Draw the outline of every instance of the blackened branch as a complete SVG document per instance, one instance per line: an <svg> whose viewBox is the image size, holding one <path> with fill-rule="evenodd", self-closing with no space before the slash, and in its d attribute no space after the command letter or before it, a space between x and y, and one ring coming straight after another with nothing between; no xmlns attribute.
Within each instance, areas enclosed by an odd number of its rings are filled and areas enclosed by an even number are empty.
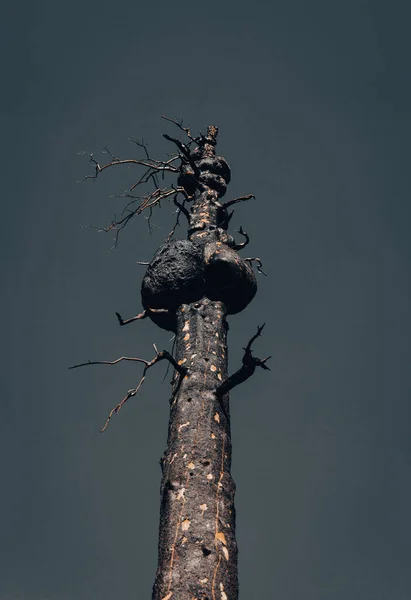
<svg viewBox="0 0 411 600"><path fill-rule="evenodd" d="M185 188L181 186L177 186L177 187L172 186L176 193L180 193L183 195L185 200L187 201L191 201L194 199L194 195L189 195L185 189ZM175 198L177 198L177 194L176 194Z"/></svg>
<svg viewBox="0 0 411 600"><path fill-rule="evenodd" d="M150 313L168 313L168 309L159 309L147 308L142 312L137 315L136 316L126 320L123 320L121 316L118 312L115 313L119 322L120 326L123 326L128 324L137 320L144 319L150 316ZM146 263L144 264L148 264L150 263Z"/></svg>
<svg viewBox="0 0 411 600"><path fill-rule="evenodd" d="M179 225L179 221L181 213L183 213L189 221L189 214L186 208L176 200L175 196L173 200L177 208L176 215L176 220L174 224L165 241L165 243L167 243L171 240L175 233L176 229Z"/></svg>
<svg viewBox="0 0 411 600"><path fill-rule="evenodd" d="M155 346L156 356L150 361L135 357L121 357L113 361L90 361L69 367L71 370L79 367L100 364L111 366L115 365L122 361L127 361L143 363L144 367L143 374L136 388L129 390L120 403L115 406L110 412L105 424L100 432L104 432L114 414L118 414L122 407L127 401L130 398L136 395L141 387L146 377L147 370L159 362L165 359L172 365L179 374L181 379L187 374L188 368L181 365L179 365L172 355L166 350L159 352Z"/></svg>
<svg viewBox="0 0 411 600"><path fill-rule="evenodd" d="M242 249L249 243L250 239L247 233L243 230L242 226L241 225L239 231L237 232L245 238L245 241L241 243L237 244L236 243L233 247L234 250L238 250L237 251Z"/></svg>
<svg viewBox="0 0 411 600"><path fill-rule="evenodd" d="M253 357L251 348L253 343L261 334L266 324L257 327L257 332L250 340L244 349L244 353L242 361L242 366L239 370L229 377L217 388L216 393L218 397L221 397L236 386L242 383L254 374L256 367L260 367L266 370L270 370L268 366L265 364L271 357L271 356L261 359Z"/></svg>
<svg viewBox="0 0 411 600"><path fill-rule="evenodd" d="M163 134L163 137L169 141L173 142L177 146L181 152L183 156L182 157L183 162L188 163L193 170L194 175L193 178L198 179L200 175L199 169L192 157L190 153L190 150L188 146L184 144L179 140L166 134Z"/></svg>
<svg viewBox="0 0 411 600"><path fill-rule="evenodd" d="M256 197L252 194L250 194L240 197L236 198L232 200L228 201L223 204L224 208L227 208L237 203L249 200Z"/></svg>
<svg viewBox="0 0 411 600"><path fill-rule="evenodd" d="M180 151L189 162L191 160L189 147L176 138L172 137L167 134L163 134L163 137L169 141L174 143L178 148Z"/></svg>
<svg viewBox="0 0 411 600"><path fill-rule="evenodd" d="M174 203L179 210L181 212L182 212L189 222L190 218L190 215L184 204L185 203L185 199L183 202L183 204L177 201L177 199L175 195L173 200L174 202Z"/></svg>
<svg viewBox="0 0 411 600"><path fill-rule="evenodd" d="M256 262L257 271L262 274L266 276L268 275L263 271L262 266L263 266L262 263L261 259L257 257L253 257L255 258L244 258L243 260L250 263L251 264L254 262Z"/></svg>
<svg viewBox="0 0 411 600"><path fill-rule="evenodd" d="M223 229L228 229L229 224L233 216L234 212L234 210L229 213L226 212L226 215L221 222L220 225Z"/></svg>
<svg viewBox="0 0 411 600"><path fill-rule="evenodd" d="M163 115L162 114L162 119L166 120L173 123L174 124L181 130L185 133L190 140L195 143L198 143L199 138L196 138L192 137L189 128L183 127L183 120L179 121L175 119L167 117Z"/></svg>

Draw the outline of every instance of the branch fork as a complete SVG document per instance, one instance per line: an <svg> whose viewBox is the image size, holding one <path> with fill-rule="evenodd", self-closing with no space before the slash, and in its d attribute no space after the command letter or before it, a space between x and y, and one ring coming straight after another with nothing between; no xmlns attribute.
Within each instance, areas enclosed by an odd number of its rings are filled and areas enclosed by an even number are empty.
<svg viewBox="0 0 411 600"><path fill-rule="evenodd" d="M113 415L118 414L123 406L129 399L137 394L145 379L147 370L162 360L167 360L180 375L180 381L188 373L188 368L178 364L172 355L168 351L164 350L159 352L153 343L156 355L151 361L136 357L129 357L123 356L113 361L89 361L69 367L69 369L73 369L85 366L96 365L104 365L113 366L123 361L136 362L144 364L143 374L138 384L135 388L129 390L121 401L111 410L103 427L100 431L102 433L106 430Z"/></svg>
<svg viewBox="0 0 411 600"><path fill-rule="evenodd" d="M265 326L265 324L257 327L257 332L250 340L244 349L244 353L242 361L242 367L219 385L216 391L217 396L221 398L225 394L238 385L245 381L254 374L256 367L260 367L266 370L271 370L265 363L272 357L270 356L263 359L260 359L252 355L252 345L255 340L260 337Z"/></svg>

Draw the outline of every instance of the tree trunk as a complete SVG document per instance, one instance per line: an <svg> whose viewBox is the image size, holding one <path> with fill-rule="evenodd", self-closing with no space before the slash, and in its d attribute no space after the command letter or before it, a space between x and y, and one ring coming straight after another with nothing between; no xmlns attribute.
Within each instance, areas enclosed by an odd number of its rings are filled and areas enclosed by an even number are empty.
<svg viewBox="0 0 411 600"><path fill-rule="evenodd" d="M153 593L153 600L194 600L236 599L238 595L237 566L237 548L235 534L234 483L230 474L231 448L228 393L221 400L216 393L217 386L227 378L227 326L224 303L204 298L198 302L183 305L178 309L176 356L178 363L188 366L190 374L185 376L179 386L179 376L175 377L171 408L167 449L162 460L161 508L158 570Z"/></svg>
<svg viewBox="0 0 411 600"><path fill-rule="evenodd" d="M153 600L238 600L237 549L235 533L234 483L231 476L231 449L229 403L229 391L252 375L257 366L267 369L266 360L252 356L251 345L265 326L260 326L245 348L242 367L230 377L227 372L227 316L242 311L254 297L257 287L251 264L255 260L261 272L261 261L257 258L242 259L237 252L248 244L248 235L240 228L239 233L246 239L238 244L227 231L232 214L227 211L230 206L253 197L249 195L221 203L232 173L224 158L215 154L218 129L209 125L206 134L193 139L188 129L170 118L185 133L191 142L187 145L169 135L164 136L178 147L179 153L166 162L151 159L143 142L132 140L145 150L146 159L119 159L109 152L112 161L102 166L88 153L96 173L85 177L93 180L108 167L126 164L144 165L147 171L130 189L152 179L158 187L156 176L171 172L178 175L177 187L156 189L146 196L140 197L141 202L118 220L113 220L103 231L116 231L115 244L120 232L131 218L160 204L161 200L172 197L178 209L188 220L188 240L170 240L175 228L153 258L143 279L141 292L144 311L126 321L116 312L120 326L148 317L157 325L176 333L176 357L164 350L150 360L123 356L113 361L89 361L70 367L75 368L93 364L114 365L124 360L145 364L141 380L110 413L102 431L106 429L111 419L131 397L137 394L145 379L147 370L161 360L167 359L174 368L167 449L161 461L162 471L158 569L152 595ZM183 205L178 202L179 194L183 196Z"/></svg>
<svg viewBox="0 0 411 600"><path fill-rule="evenodd" d="M191 303L183 303L177 308L176 357L178 364L188 367L188 373L181 380L177 372L174 376L167 449L162 460L161 502L158 569L153 591L153 600L217 600L236 600L238 596L237 553L234 500L235 486L230 473L231 461L231 444L228 393L220 398L216 392L219 385L227 379L227 334L226 305L218 298L213 300L206 297ZM225 230L220 226L228 216L217 198L225 192L230 170L224 161L215 161L215 140L218 129L211 127L208 131L210 143L203 144L194 155L188 156L187 175L180 177L180 183L189 189L191 181L195 192L199 179L208 179L193 203L189 217L189 239L201 252L206 263L206 248L211 246L210 258ZM212 171L225 171L226 178Z"/></svg>

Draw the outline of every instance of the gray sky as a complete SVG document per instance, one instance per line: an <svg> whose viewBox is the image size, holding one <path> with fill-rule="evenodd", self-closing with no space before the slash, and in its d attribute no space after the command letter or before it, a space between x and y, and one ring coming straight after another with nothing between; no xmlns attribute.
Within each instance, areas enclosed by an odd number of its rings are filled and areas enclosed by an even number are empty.
<svg viewBox="0 0 411 600"><path fill-rule="evenodd" d="M139 397L132 399L103 435L98 434L108 412L140 378L141 370L133 364L69 371L68 365L88 359L113 359L123 354L152 358L152 343L169 348L170 335L146 321L119 329L114 311L130 316L140 310L139 286L144 270L134 262L149 259L172 227L172 207L166 204L154 216L155 230L150 238L144 217L130 225L115 252L109 252L112 237L81 225L108 223L122 201L109 196L124 191L136 175L132 168L107 172L96 182L75 183L90 169L80 150L99 152L106 144L120 156L137 156L127 137L144 137L157 157L170 150L160 133L177 133L159 115L182 116L194 131L216 123L220 128L219 149L233 169L228 197L254 192L258 199L237 207L232 228L242 224L252 239L247 253L262 257L269 278L260 277L259 294L245 312L230 319L230 367L236 369L244 344L262 321L268 323L255 353L273 355L271 373L261 371L232 394L233 474L236 481L241 600L263 597L284 600L404 600L411 598L410 365L410 260L409 153L411 92L409 26L411 11L407 2L373 0L192 3L83 2L38 1L6 5L2 19L3 92L1 97L3 190L2 197L3 332L1 430L2 477L0 555L0 600L98 600L150 598L156 565L160 474L159 460L166 443L169 385L161 383L165 369L151 370Z"/></svg>

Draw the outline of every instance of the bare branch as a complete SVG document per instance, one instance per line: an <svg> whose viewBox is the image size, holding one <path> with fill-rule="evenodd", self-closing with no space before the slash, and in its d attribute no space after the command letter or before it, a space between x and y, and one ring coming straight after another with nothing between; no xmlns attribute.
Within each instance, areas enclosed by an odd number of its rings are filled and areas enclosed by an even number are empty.
<svg viewBox="0 0 411 600"><path fill-rule="evenodd" d="M250 263L251 266L252 262L256 262L256 265L258 272L266 276L268 275L262 270L262 266L263 267L261 259L257 257L253 257L255 258L244 258L243 260Z"/></svg>
<svg viewBox="0 0 411 600"><path fill-rule="evenodd" d="M129 138L129 141L132 143L136 144L136 145L144 150L147 159L151 159L150 158L148 150L148 147L143 138L141 141L141 142L136 138Z"/></svg>
<svg viewBox="0 0 411 600"><path fill-rule="evenodd" d="M194 196L188 194L184 187L179 186L177 187L172 186L175 191L184 195L185 200L190 201L194 200Z"/></svg>
<svg viewBox="0 0 411 600"><path fill-rule="evenodd" d="M113 161L115 161L119 160L118 157L117 157L109 150L107 146L105 146L103 151L102 152L102 153L106 153L110 155Z"/></svg>
<svg viewBox="0 0 411 600"><path fill-rule="evenodd" d="M90 361L69 367L71 370L79 367L100 364L111 366L115 365L122 361L126 361L139 362L145 364L143 374L136 388L129 390L123 399L110 412L105 424L100 432L104 432L114 414L118 414L122 407L127 401L130 398L137 394L145 379L147 370L162 360L166 359L180 375L180 377L184 377L188 371L187 367L178 364L174 357L166 350L159 352L155 346L156 356L150 361L135 357L121 357L113 361Z"/></svg>
<svg viewBox="0 0 411 600"><path fill-rule="evenodd" d="M174 196L173 200L175 205L177 206L180 212L182 212L189 222L190 218L190 215L188 211L185 207L185 201L184 199L183 204L179 203L176 196Z"/></svg>
<svg viewBox="0 0 411 600"><path fill-rule="evenodd" d="M119 322L120 326L123 326L128 324L137 320L144 319L148 317L150 317L150 313L169 313L168 309L160 309L148 308L134 317L131 318L126 320L123 320L121 316L118 312L115 313ZM150 263L145 263L148 264Z"/></svg>
<svg viewBox="0 0 411 600"><path fill-rule="evenodd" d="M261 359L252 356L252 352L251 348L253 343L261 334L266 324L257 327L257 332L250 340L244 350L244 355L242 361L242 366L239 370L229 377L217 388L216 393L220 398L236 386L243 382L253 375L257 366L258 366L266 370L270 370L268 366L265 364L271 357L271 356Z"/></svg>
<svg viewBox="0 0 411 600"><path fill-rule="evenodd" d="M227 229L232 218L234 213L234 210L229 213L227 213L227 214L223 220L220 225L222 228Z"/></svg>
<svg viewBox="0 0 411 600"><path fill-rule="evenodd" d="M251 347L255 340L262 335L262 332L265 326L265 322L262 326L257 326L257 333L253 336L251 338L244 349L247 355L251 353ZM264 367L269 370L271 370L267 367Z"/></svg>
<svg viewBox="0 0 411 600"><path fill-rule="evenodd" d="M130 159L118 159L116 158L110 162L101 166L94 158L94 154L85 152L82 154L89 156L90 161L95 165L95 171L94 175L86 175L83 181L87 179L96 179L101 172L110 167L127 164L135 164L144 166L151 170L158 172L162 172L166 171L178 173L179 169L171 165L169 160L168 162L160 161L155 161L151 159L146 160Z"/></svg>
<svg viewBox="0 0 411 600"><path fill-rule="evenodd" d="M237 244L236 243L233 247L234 250L238 250L237 251L242 249L249 243L250 239L247 233L243 230L242 226L241 225L239 230L237 230L239 234L245 237L245 241L241 243Z"/></svg>
<svg viewBox="0 0 411 600"><path fill-rule="evenodd" d="M178 207L176 213L176 220L174 224L165 241L165 243L167 243L171 240L175 233L177 226L179 226L179 218L182 211L180 210L182 209Z"/></svg>
<svg viewBox="0 0 411 600"><path fill-rule="evenodd" d="M235 204L241 202L249 200L253 198L255 199L255 196L252 194L248 194L250 195L247 195L240 197L234 199L223 203L223 207L226 208L230 207L230 206Z"/></svg>
<svg viewBox="0 0 411 600"><path fill-rule="evenodd" d="M146 364L149 362L147 360L135 357L127 357L123 356L113 361L89 361L71 366L68 368L71 370L81 367L100 364L104 365L113 366L123 361L139 362Z"/></svg>
<svg viewBox="0 0 411 600"><path fill-rule="evenodd" d="M163 134L163 137L169 141L173 142L179 149L180 151L184 156L190 163L191 165L191 160L189 147L176 138L172 137L167 134Z"/></svg>
<svg viewBox="0 0 411 600"><path fill-rule="evenodd" d="M133 210L124 208L123 213L127 210L128 214L117 220L113 219L109 225L104 227L89 226L91 227L105 233L112 231L116 231L114 241L113 248L117 247L119 235L121 231L133 217L140 214L145 210L149 210L151 217L151 211L153 207L160 204L162 200L171 197L177 193L176 189L168 189L166 188L162 189L158 188L150 194L142 198L142 200L138 207ZM128 207L136 200L141 199L137 197L133 197L133 201L129 203Z"/></svg>
<svg viewBox="0 0 411 600"><path fill-rule="evenodd" d="M177 188L176 193L173 198L173 201L177 208L177 215L175 223L172 229L168 235L166 239L166 244L170 241L174 234L176 230L177 226L179 226L179 217L182 212L187 219L190 223L190 215L188 211L184 206L186 199L183 200L183 204L179 203L177 199L178 195L184 188ZM192 198L185 193L185 197Z"/></svg>
<svg viewBox="0 0 411 600"><path fill-rule="evenodd" d="M192 142L197 143L198 143L199 138L193 138L191 135L189 128L187 128L183 127L183 120L180 121L180 122L175 119L167 117L163 115L162 114L161 118L170 122L171 122L176 125L179 129L183 131Z"/></svg>

